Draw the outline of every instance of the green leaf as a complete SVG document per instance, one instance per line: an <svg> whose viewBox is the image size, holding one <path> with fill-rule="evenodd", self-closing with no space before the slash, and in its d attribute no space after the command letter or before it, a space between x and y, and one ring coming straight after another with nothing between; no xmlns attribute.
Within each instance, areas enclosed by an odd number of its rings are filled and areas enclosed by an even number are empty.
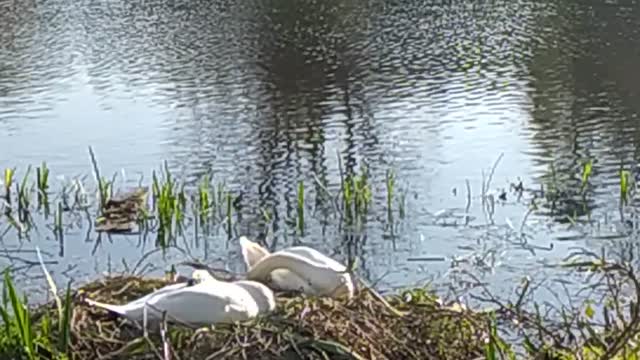
<svg viewBox="0 0 640 360"><path fill-rule="evenodd" d="M63 316L60 323L60 327L59 331L60 335L59 340L58 347L62 353L67 354L70 337L71 319L72 309L73 303L71 297L71 282L69 282L67 286L65 297Z"/></svg>
<svg viewBox="0 0 640 360"><path fill-rule="evenodd" d="M594 315L595 315L595 311L592 305L592 304L589 303L586 308L585 310L585 314L589 319L593 319Z"/></svg>
<svg viewBox="0 0 640 360"><path fill-rule="evenodd" d="M13 177L15 172L15 169L10 168L6 168L4 172L4 184L6 188L10 188L12 184Z"/></svg>
<svg viewBox="0 0 640 360"><path fill-rule="evenodd" d="M592 167L593 163L591 159L583 165L582 179L581 192L584 192L584 188L585 189L592 172Z"/></svg>

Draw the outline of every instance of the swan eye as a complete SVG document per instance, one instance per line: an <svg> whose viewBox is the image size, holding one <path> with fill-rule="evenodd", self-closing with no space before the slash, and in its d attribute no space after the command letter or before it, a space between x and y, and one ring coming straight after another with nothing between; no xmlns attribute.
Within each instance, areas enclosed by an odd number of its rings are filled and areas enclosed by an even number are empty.
<svg viewBox="0 0 640 360"><path fill-rule="evenodd" d="M196 279L189 279L187 282L187 286L194 286L196 283Z"/></svg>

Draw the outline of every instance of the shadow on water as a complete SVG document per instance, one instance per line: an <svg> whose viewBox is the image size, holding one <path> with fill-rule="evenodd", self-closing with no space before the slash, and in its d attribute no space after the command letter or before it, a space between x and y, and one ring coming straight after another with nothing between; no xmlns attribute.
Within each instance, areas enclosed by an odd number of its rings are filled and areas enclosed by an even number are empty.
<svg viewBox="0 0 640 360"><path fill-rule="evenodd" d="M339 5L307 0L296 3L274 0L243 3L224 1L154 2L35 0L0 4L0 144L4 144L0 166L21 168L46 160L54 174L70 177L91 172L85 150L90 145L96 148L105 177L119 171L119 183L129 186L158 169L166 158L173 173L193 191L206 173L230 190L235 198L234 233L265 239L271 248L306 242L343 259L357 257L364 276L386 288L422 283L449 273L450 262L424 263L409 258L443 257L450 260L501 246L502 264L487 275L497 288L509 286L516 278L540 268L540 262L559 260L578 239L554 243L554 231L567 228L566 219L597 218L616 209L620 166L637 174L639 129L636 104L637 12L636 6L590 5L579 2L545 1L475 2L397 1L343 2ZM115 264L135 262L150 249L144 240L121 236L99 237L78 220L78 226L65 237L64 257L58 260L60 273L73 263L76 277L110 269ZM333 192L340 190L341 166L345 176L367 170L374 190L374 209L361 232L338 229L323 196L323 186ZM240 255L222 231L186 241L191 255L236 268ZM385 225L385 181L388 169L393 169L400 189L406 192L406 218L396 228ZM532 194L555 183L559 190L553 206L540 200L539 210L525 218L530 198L519 199L507 190L520 179ZM489 190L504 195L487 220L480 190L492 163L504 153ZM516 224L523 217L534 234L525 245L505 242L506 218ZM299 182L304 184L309 222L303 237L294 229ZM475 219L465 225L440 219L438 215L466 212ZM31 238L35 242L54 255L58 250L49 236ZM594 161L585 191L581 191L584 163ZM558 221L546 224L547 214Z"/></svg>

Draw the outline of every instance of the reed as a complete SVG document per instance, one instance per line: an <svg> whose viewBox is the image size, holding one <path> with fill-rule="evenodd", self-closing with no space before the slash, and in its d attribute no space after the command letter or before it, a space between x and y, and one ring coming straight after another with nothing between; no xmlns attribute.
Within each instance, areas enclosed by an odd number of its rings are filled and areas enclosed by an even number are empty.
<svg viewBox="0 0 640 360"><path fill-rule="evenodd" d="M393 202L395 183L395 173L391 170L387 170L386 175L385 181L386 187L386 196L387 216L387 220L389 224L393 224L393 205L392 207Z"/></svg>
<svg viewBox="0 0 640 360"><path fill-rule="evenodd" d="M213 221L224 221L226 214L226 208L225 210L226 202L225 196L226 192L226 185L223 181L212 187L211 196L211 217Z"/></svg>
<svg viewBox="0 0 640 360"><path fill-rule="evenodd" d="M29 223L29 211L31 200L31 192L28 185L29 178L31 170L31 166L29 164L20 184L21 185L16 184L16 192L18 195L18 212L20 220L24 223Z"/></svg>
<svg viewBox="0 0 640 360"><path fill-rule="evenodd" d="M13 181L15 173L15 168L5 168L4 173L4 178L5 200L9 206L10 204L11 206L11 188L13 184Z"/></svg>
<svg viewBox="0 0 640 360"><path fill-rule="evenodd" d="M342 159L339 152L337 151L337 155L338 167L340 179L340 194L342 197L342 210L340 216L341 217L340 222L344 221L346 216L347 223L351 223L350 216L347 212L350 207L350 200L349 191L346 186L345 175L342 164Z"/></svg>
<svg viewBox="0 0 640 360"><path fill-rule="evenodd" d="M505 359L512 360L516 360L516 355L509 344L498 335L498 327L495 316L495 313L491 312L488 317L488 324L487 339L484 348L485 360L499 360Z"/></svg>
<svg viewBox="0 0 640 360"><path fill-rule="evenodd" d="M111 197L111 195L113 191L113 184L109 179L102 177L101 177L98 182L98 188L100 203L100 210L104 209L105 206Z"/></svg>
<svg viewBox="0 0 640 360"><path fill-rule="evenodd" d="M185 189L185 184L179 184L174 178L170 170L166 161L161 172L162 177L159 177L155 171L152 174L152 188L153 208L156 214L158 221L158 243L164 248L171 244L175 237L181 233L183 228L183 223L186 218L187 201L187 197Z"/></svg>
<svg viewBox="0 0 640 360"><path fill-rule="evenodd" d="M54 360L65 360L70 358L71 329L73 301L71 294L71 283L67 287L63 304L57 316L53 316L46 312L40 314L33 314L33 309L28 308L28 299L27 295L19 296L10 273L7 269L4 273L4 286L0 314L3 325L0 329L0 358L39 360L49 359ZM54 331L53 323L57 324ZM34 321L34 315L39 319Z"/></svg>
<svg viewBox="0 0 640 360"><path fill-rule="evenodd" d="M103 178L100 174L100 172L95 154L91 146L88 147L93 170L95 180L98 187L99 203L100 201L99 211L101 215L107 202L111 191L111 185L107 179Z"/></svg>
<svg viewBox="0 0 640 360"><path fill-rule="evenodd" d="M71 339L71 325L73 309L73 302L71 288L71 282L69 282L65 293L65 297L62 317L58 323L58 349L59 353L69 356L70 345Z"/></svg>
<svg viewBox="0 0 640 360"><path fill-rule="evenodd" d="M143 208L133 221L137 222L141 230L156 232L158 245L165 248L183 232L183 222L195 220L196 231L206 227L210 229L210 222L226 222L222 226L230 239L234 235L235 223L240 222L242 209L235 204L240 202L242 194L236 198L226 187L224 183L212 183L210 174L205 174L198 180L195 193L188 193L184 183L179 183L169 169L166 160L160 169L152 172L151 186L153 195L151 209L147 212ZM356 174L345 174L339 158L340 176L340 192L334 195L321 183L324 198L331 201L332 209L323 207L324 222L327 223L331 217L331 210L339 217L339 227L346 225L356 230L365 224L370 213L373 196L373 190L366 165L361 166ZM73 184L63 183L61 205L56 203L52 208L53 222L52 228L57 237L63 234L62 209L71 213L78 209L86 212L88 219L96 215L96 224L109 217L104 214L109 206L110 215L122 200L112 198L115 191L115 176L112 180L102 175L94 149L89 145L88 150L94 179L96 180L97 214L90 214L89 210L93 205L89 199L80 179L74 179ZM41 162L35 169L35 184L29 184L30 166L20 184L16 184L14 170L5 169L5 184L13 187L6 191L13 196L13 202L18 204L19 216L14 216L12 224L22 234L27 232L33 219L29 211L33 189L37 190L37 211L44 209L47 217L50 199L52 195L51 172L46 162ZM315 216L306 209L309 199L307 186L302 180L297 183L296 200L296 218L285 220L292 224L299 236L305 236L309 227L308 222ZM397 211L401 219L405 216L405 196L395 191L395 176L392 171L388 171L386 179L387 195L387 219L393 221L393 207L398 206ZM114 227L107 229L103 226L98 231L105 232L126 232L129 230ZM322 203L317 203L314 208L322 207ZM271 221L272 227L277 225ZM238 220L233 219L237 214Z"/></svg>
<svg viewBox="0 0 640 360"><path fill-rule="evenodd" d="M15 229L18 233L18 237L21 238L28 230L28 229L20 220L15 218L11 212L10 211L5 213L5 216L11 227Z"/></svg>
<svg viewBox="0 0 640 360"><path fill-rule="evenodd" d="M183 226L186 219L187 199L185 188L185 184L183 183L178 186L176 191L177 199L177 205L175 211L175 224L177 235L182 235L184 227Z"/></svg>
<svg viewBox="0 0 640 360"><path fill-rule="evenodd" d="M590 220L591 214L588 207L587 194L586 190L589 184L589 181L591 177L593 168L593 160L589 159L583 166L582 172L581 185L582 207L582 212L586 214ZM574 217L577 217L577 210L574 209Z"/></svg>
<svg viewBox="0 0 640 360"><path fill-rule="evenodd" d="M304 185L304 181L299 181L298 185L297 194L297 228L300 236L304 236L305 222L304 208L305 206Z"/></svg>
<svg viewBox="0 0 640 360"><path fill-rule="evenodd" d="M621 169L619 172L619 179L620 191L619 196L620 206L624 206L628 205L630 185L630 172L626 170Z"/></svg>
<svg viewBox="0 0 640 360"><path fill-rule="evenodd" d="M552 211L556 208L556 203L560 198L560 183L558 179L556 167L553 161L549 164L549 175L545 175L545 182L543 186L542 184L541 194L551 206Z"/></svg>
<svg viewBox="0 0 640 360"><path fill-rule="evenodd" d="M232 199L231 193L227 192L226 195L226 219L225 217L227 227L227 231L228 239L231 239L233 235L232 228L233 230L233 220L232 216L233 212Z"/></svg>
<svg viewBox="0 0 640 360"><path fill-rule="evenodd" d="M400 219L404 219L406 215L406 192L403 191L399 193L399 195L398 214Z"/></svg>
<svg viewBox="0 0 640 360"><path fill-rule="evenodd" d="M53 231L56 236L60 239L64 238L63 237L64 230L63 225L63 206L61 202L57 202L57 207L54 214L54 224Z"/></svg>
<svg viewBox="0 0 640 360"><path fill-rule="evenodd" d="M16 352L20 355L24 354L29 359L38 359L37 354L36 343L34 340L35 335L33 330L30 311L27 306L27 300L26 295L21 299L16 290L8 270L6 270L4 274L3 304L0 308L0 316L2 316L6 334L9 338L8 340L16 345Z"/></svg>
<svg viewBox="0 0 640 360"><path fill-rule="evenodd" d="M210 182L210 178L208 174L203 177L203 178L198 187L198 213L201 225L205 226L204 225L208 223L208 220L211 215L211 208L212 204L211 201Z"/></svg>
<svg viewBox="0 0 640 360"><path fill-rule="evenodd" d="M366 221L372 200L372 193L371 186L368 179L368 172L366 167L362 167L359 174L350 174L345 176L341 176L341 187L342 209L343 219L346 224L350 226L355 226L358 230Z"/></svg>
<svg viewBox="0 0 640 360"><path fill-rule="evenodd" d="M270 238L273 236L274 228L273 217L271 213L268 209L262 208L260 208L260 210L264 224L264 231L266 234L266 238Z"/></svg>
<svg viewBox="0 0 640 360"><path fill-rule="evenodd" d="M48 202L49 180L49 174L50 172L45 162L43 161L41 166L36 168L36 177L37 193L38 209L41 209L43 206L46 210L48 207Z"/></svg>
<svg viewBox="0 0 640 360"><path fill-rule="evenodd" d="M152 177L153 184L152 189L154 208L158 221L158 233L157 242L162 248L166 248L170 243L173 237L173 232L175 221L179 215L178 213L181 211L180 204L175 184L169 171L165 172L163 179L159 178L154 170Z"/></svg>
<svg viewBox="0 0 640 360"><path fill-rule="evenodd" d="M592 174L593 166L593 160L590 159L584 163L582 167L581 186L580 193L584 194L587 187L589 183L590 178Z"/></svg>

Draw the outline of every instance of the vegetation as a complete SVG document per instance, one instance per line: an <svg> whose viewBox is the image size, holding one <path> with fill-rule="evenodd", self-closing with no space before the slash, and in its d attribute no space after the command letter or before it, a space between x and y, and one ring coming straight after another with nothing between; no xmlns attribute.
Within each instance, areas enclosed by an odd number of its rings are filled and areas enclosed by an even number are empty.
<svg viewBox="0 0 640 360"><path fill-rule="evenodd" d="M144 329L85 304L85 298L114 303L123 303L172 282L174 278L143 278L130 274L101 279L74 289L69 285L63 294L58 293L50 276L44 271L55 300L35 307L16 287L9 271L5 271L0 316L0 359L176 358L236 358L443 359L634 359L639 356L640 312L640 282L633 259L614 261L601 254L584 252L569 256L561 266L567 273L590 274L589 288L592 295L580 304L543 311L540 304L528 300L536 287L528 278L519 287L515 301L498 299L475 278L474 283L481 291L474 299L478 305L470 309L457 303L446 305L426 288L409 289L382 297L363 284L355 299L338 301L279 293L276 312L249 322L191 331L167 323L158 331ZM109 179L102 176L93 150L89 149L95 182L95 208L91 203L91 193L79 178L64 186L61 195L52 190L50 171L45 162L36 168L34 181L29 167L21 178L14 168L5 168L3 182L4 192L0 207L8 225L0 238L14 230L18 237L28 236L35 225L33 214L43 212L56 238L63 239L70 214L80 212L96 222L96 232L131 232L156 233L156 246L163 249L173 246L190 226L197 234L222 229L230 240L236 235L234 216L240 216L241 194L234 193L223 183L214 183L211 174L204 175L191 190L171 173L166 163L158 172L153 172L150 187L141 186L126 195L113 194L117 176ZM373 219L380 219L390 233L407 215L405 192L393 170L387 170L383 184L372 183L368 168L362 167L356 173L345 173L340 162L340 188L331 190L328 184L314 176L315 183L298 182L289 221L291 234L303 238L309 231L308 223L321 214L347 234L360 231ZM576 172L579 186L569 187L557 178L553 169L544 189L533 200L533 209L540 201L554 204L577 198L582 212L588 212L590 179L598 164L587 159ZM629 171L621 167L619 174L619 207L622 220L635 194L636 186ZM483 184L482 194L483 206L492 224L495 204L489 188L498 158ZM273 225L273 209L260 209L267 233ZM376 190L380 191L382 215L372 213ZM308 203L314 192L319 201L312 210ZM467 213L471 200L470 187L467 181ZM53 216L49 219L50 203L53 207ZM575 222L578 213L569 217Z"/></svg>
<svg viewBox="0 0 640 360"><path fill-rule="evenodd" d="M91 191L91 186L76 178L64 184L60 194L52 193L50 170L44 162L37 169L33 180L28 167L19 185L15 183L16 169L8 168L4 170L4 200L0 205L10 226L0 237L13 229L22 237L27 236L38 225L32 216L43 213L47 225L58 239L62 239L66 230L65 217L83 213L86 218L95 220L95 230L100 232L125 234L154 233L157 246L164 249L176 245L178 239L186 234L186 229L192 229L196 236L201 233L208 234L219 229L225 230L229 240L238 235L235 216L240 216L238 208L243 196L228 189L224 183L213 183L211 174L205 174L192 190L172 173L165 162L159 171L152 171L150 184L146 186L140 182L138 187L115 195L117 174L109 178L103 176L93 149L89 148L89 153L96 190ZM314 187L308 186L301 180L298 184L295 196L295 213L284 220L290 227L290 234L300 237L307 235L308 222L318 220L318 214L324 214L322 221L332 221L341 229L351 233L357 233L363 230L371 214L374 186L369 182L368 168L362 167L358 173L344 173L340 164L341 177L340 188L335 192L316 177ZM405 216L405 192L399 188L394 173L389 172L385 183L386 201L385 211L386 227L390 229ZM315 192L319 200L312 211L308 211L310 192ZM273 209L259 209L264 214L274 214ZM53 202L53 217L48 217ZM32 205L35 194L38 207ZM270 215L264 219L273 220ZM151 199L147 201L147 191Z"/></svg>
<svg viewBox="0 0 640 360"><path fill-rule="evenodd" d="M236 325L221 325L214 328L194 331L167 324L163 325L164 336L150 329L147 335L134 324L112 316L100 309L89 307L82 302L84 297L119 303L128 301L169 283L167 279L144 279L132 276L117 276L86 285L73 293L65 309L72 309L72 315L61 318L55 304L49 304L31 312L19 310L16 317L9 317L9 324L4 333L0 353L3 358L44 359L61 359L69 356L63 349L69 349L70 358L86 359L99 357L118 358L179 358L202 359L213 357L230 359L256 357L264 359L299 358L387 359L402 358L422 359L429 358L457 359L476 357L483 353L487 331L483 316L469 312L450 309L439 304L436 297L422 290L408 291L382 301L365 288L350 301L336 301L320 298L307 298L280 294L276 311L272 314ZM66 345L56 340L65 332L69 334ZM17 304L17 309L24 309L21 304Z"/></svg>
<svg viewBox="0 0 640 360"><path fill-rule="evenodd" d="M16 289L9 274L5 270L3 299L0 308L0 314L4 326L0 327L0 355L4 359L27 359L31 360L42 359L68 359L72 357L69 351L72 309L71 288L67 288L65 299L63 304L58 299L55 313L43 312L38 315L28 308L28 300L26 295L21 297Z"/></svg>
<svg viewBox="0 0 640 360"><path fill-rule="evenodd" d="M113 303L125 303L175 281L173 274L164 278L143 278L131 275L119 275L95 281L75 290L67 287L63 302L59 299L35 308L27 308L28 298L19 294L9 274L5 272L3 301L0 312L4 326L0 327L0 354L1 358L26 359L155 358L159 359L182 358L200 359L217 358L235 359L257 357L268 359L293 358L316 359L336 358L341 359L477 359L636 359L640 350L638 339L640 332L640 304L635 300L640 294L640 282L633 267L628 264L613 263L592 253L570 259L561 266L573 271L590 272L602 278L604 303L600 310L591 302L573 312L565 311L562 317L553 319L543 316L537 304L528 304L524 300L533 287L525 280L515 302L503 303L487 294L486 302L493 305L488 309L473 311L456 303L446 305L430 291L423 289L410 289L382 297L362 283L356 297L350 300L336 300L279 293L276 312L246 322L193 330L166 323L159 329L142 329L140 324L136 324L110 314L104 310L86 305L84 298ZM508 335L515 333L517 340L507 341ZM229 281L233 278L215 274Z"/></svg>

